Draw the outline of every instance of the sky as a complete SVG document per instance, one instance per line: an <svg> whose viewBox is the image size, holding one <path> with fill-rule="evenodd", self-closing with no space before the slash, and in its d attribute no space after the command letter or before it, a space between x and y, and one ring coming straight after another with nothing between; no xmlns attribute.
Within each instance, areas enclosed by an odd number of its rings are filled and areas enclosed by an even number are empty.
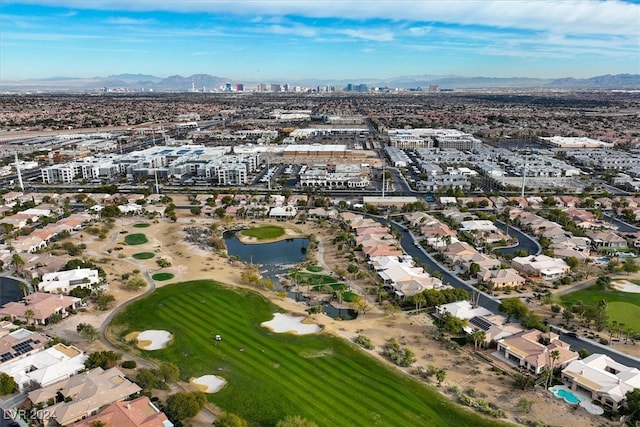
<svg viewBox="0 0 640 427"><path fill-rule="evenodd" d="M585 78L605 74L640 73L640 1L558 0L486 0L480 1L388 0L273 0L131 0L127 1L77 0L3 0L0 4L0 81L62 77L93 77L132 73L165 77L173 75L211 74L237 82L248 81L281 82L309 79L388 79L401 76L428 75L559 78L564 77Z"/></svg>

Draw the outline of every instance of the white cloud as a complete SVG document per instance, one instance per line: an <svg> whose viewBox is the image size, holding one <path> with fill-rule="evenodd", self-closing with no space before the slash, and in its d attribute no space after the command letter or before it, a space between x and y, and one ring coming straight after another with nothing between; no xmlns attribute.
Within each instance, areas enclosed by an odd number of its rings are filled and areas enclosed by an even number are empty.
<svg viewBox="0 0 640 427"><path fill-rule="evenodd" d="M471 25L544 31L559 30L568 34L599 34L638 35L640 31L640 5L616 0L580 0L566 1L542 0L534 1L512 0L452 0L448 1L384 0L374 1L314 0L300 1L274 0L270 1L244 0L229 1L225 0L208 1L198 0L97 1L81 2L74 0L12 0L16 2L38 3L49 6L55 5L79 9L94 9L120 11L157 11L221 13L248 16L298 16L314 18L335 18L356 20L385 19L413 22L433 22L450 24Z"/></svg>
<svg viewBox="0 0 640 427"><path fill-rule="evenodd" d="M114 17L110 18L105 21L109 24L118 25L127 25L131 26L140 25L147 25L155 21L152 19L136 19L128 17Z"/></svg>
<svg viewBox="0 0 640 427"><path fill-rule="evenodd" d="M315 37L318 33L316 29L307 26L301 25L282 25L279 24L275 25L271 25L264 28L270 33L277 34L292 35L306 37Z"/></svg>
<svg viewBox="0 0 640 427"><path fill-rule="evenodd" d="M414 36L423 36L431 32L432 28L431 26L424 26L422 27L412 27L408 28L409 35L410 34Z"/></svg>
<svg viewBox="0 0 640 427"><path fill-rule="evenodd" d="M336 30L334 34L339 34L346 35L352 38L374 41L392 41L394 37L393 33L389 31L380 29L345 29L341 30Z"/></svg>

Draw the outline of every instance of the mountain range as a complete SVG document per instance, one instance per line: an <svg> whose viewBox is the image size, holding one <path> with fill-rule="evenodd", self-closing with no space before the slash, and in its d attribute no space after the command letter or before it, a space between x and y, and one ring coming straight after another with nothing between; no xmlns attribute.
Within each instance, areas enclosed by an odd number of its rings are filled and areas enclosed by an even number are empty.
<svg viewBox="0 0 640 427"><path fill-rule="evenodd" d="M434 84L443 89L576 89L611 90L615 89L628 90L640 89L640 74L617 74L615 75L602 75L584 79L569 78L548 79L517 77L475 77L432 75L403 76L384 80L368 78L335 80L309 79L294 81L283 79L279 82L271 81L263 83L287 83L291 86L315 87L324 86L345 87L349 84L365 84L370 87L380 87L409 89L426 88ZM79 91L83 92L124 89L131 91L188 92L194 88L198 91L217 90L229 82L235 87L236 83L243 83L245 90L254 90L259 82L239 82L231 78L202 74L196 74L186 77L175 75L164 78L145 74L120 74L106 77L80 78L68 77L56 77L15 81L0 81L0 91Z"/></svg>

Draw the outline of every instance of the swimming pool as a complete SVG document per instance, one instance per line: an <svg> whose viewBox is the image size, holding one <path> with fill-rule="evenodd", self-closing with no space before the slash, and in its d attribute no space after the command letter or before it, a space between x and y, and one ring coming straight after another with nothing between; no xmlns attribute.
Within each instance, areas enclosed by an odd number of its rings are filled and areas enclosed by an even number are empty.
<svg viewBox="0 0 640 427"><path fill-rule="evenodd" d="M559 398L563 398L567 403L572 404L579 404L582 400L579 398L574 394L570 391L563 388L551 387L549 390L553 392L555 396Z"/></svg>
<svg viewBox="0 0 640 427"><path fill-rule="evenodd" d="M609 262L610 260L610 258L606 257L600 257L602 258L598 258L598 261L605 263Z"/></svg>

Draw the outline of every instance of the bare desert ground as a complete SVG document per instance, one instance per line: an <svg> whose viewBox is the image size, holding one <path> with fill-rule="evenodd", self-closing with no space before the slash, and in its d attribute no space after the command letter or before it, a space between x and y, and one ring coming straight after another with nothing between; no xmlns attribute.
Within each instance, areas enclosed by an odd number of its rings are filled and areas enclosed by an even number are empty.
<svg viewBox="0 0 640 427"><path fill-rule="evenodd" d="M433 379L431 384L447 396L447 389L454 386L485 399L507 412L509 421L520 424L524 420L536 421L551 426L612 426L605 418L593 416L581 409L574 410L541 388L524 392L514 388L510 377L491 370L489 364L463 350L451 350L447 344L438 340L430 318L425 314L411 315L403 314L387 315L367 296L373 310L350 321L335 320L322 314L314 314L311 319L324 327L323 333L334 334L350 340L360 333L368 336L376 347L370 354L388 363L379 353L382 345L391 337L396 337L402 345L411 348L417 356L416 364L424 367L432 365L446 369L446 379L439 388ZM161 270L176 274L172 280L154 283L158 287L190 280L210 279L241 287L240 274L246 266L239 261L231 261L222 254L198 248L185 242L183 228L192 225L209 226L213 220L202 218L192 218L189 214L181 212L177 222L173 223L163 219L153 222L132 218L118 221L108 237L103 242L85 234L82 240L87 246L85 257L97 260L107 273L109 280L109 290L116 298L116 307L148 290L134 292L122 290L120 277L124 273L152 273L160 270L155 259L162 258L169 260L173 266ZM337 231L330 226L308 222L298 226L299 231L315 234L320 242L316 254L318 265L333 271L349 264L344 251L339 251L330 241ZM91 350L103 349L105 344L97 341L90 344L83 341L76 332L77 324L83 322L100 328L110 312L99 312L90 307L85 311L49 328L52 335L62 336ZM303 314L306 307L288 298L280 299L273 291L257 290L275 303L295 314ZM125 233L145 233L149 240L146 244L131 246L124 244ZM212 415L204 410L199 417L192 420L194 425L211 425ZM523 397L533 402L529 414L517 410L517 402ZM146 260L135 260L130 256L139 252L154 252L156 257ZM362 290L370 278L366 277L353 285ZM148 228L133 228L134 223L151 222ZM195 389L194 385L186 383L179 387Z"/></svg>

